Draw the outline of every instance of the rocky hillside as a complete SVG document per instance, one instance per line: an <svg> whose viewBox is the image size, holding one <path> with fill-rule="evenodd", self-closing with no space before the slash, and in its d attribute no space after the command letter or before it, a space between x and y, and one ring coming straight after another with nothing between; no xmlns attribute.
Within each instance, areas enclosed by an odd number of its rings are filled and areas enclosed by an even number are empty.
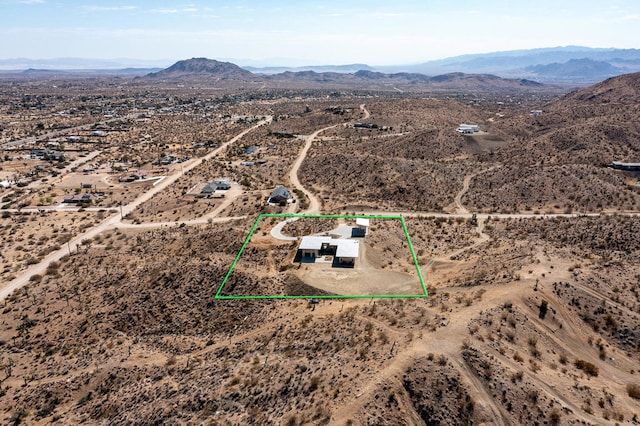
<svg viewBox="0 0 640 426"><path fill-rule="evenodd" d="M563 210L598 211L609 205L624 209L633 209L640 205L640 198L630 175L603 167L613 161L640 162L640 72L613 78L593 86L573 92L542 107L543 113L534 117L526 110L494 121L494 128L512 142L489 159L503 166L473 181L466 199L474 208L508 210L527 208L535 210L558 209Z"/></svg>
<svg viewBox="0 0 640 426"><path fill-rule="evenodd" d="M181 78L190 78L194 77L203 78L211 77L212 78L236 80L253 79L254 75L250 72L241 68L233 63L225 62L204 58L193 58L191 59L179 61L166 69L153 73L148 74L146 77L151 78L162 78L166 79Z"/></svg>

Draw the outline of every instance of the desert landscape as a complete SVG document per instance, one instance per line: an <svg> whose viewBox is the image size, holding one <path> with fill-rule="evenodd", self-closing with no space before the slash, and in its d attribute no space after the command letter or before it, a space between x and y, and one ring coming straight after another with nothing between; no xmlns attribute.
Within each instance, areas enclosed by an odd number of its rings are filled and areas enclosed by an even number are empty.
<svg viewBox="0 0 640 426"><path fill-rule="evenodd" d="M617 170L612 164L640 162L640 74L627 74L580 88L483 75L454 74L426 79L414 74L288 72L270 76L257 75L229 63L199 58L136 77L0 74L0 179L2 252L0 258L0 419L3 424L26 424L397 425L640 424L640 187L637 170Z"/></svg>

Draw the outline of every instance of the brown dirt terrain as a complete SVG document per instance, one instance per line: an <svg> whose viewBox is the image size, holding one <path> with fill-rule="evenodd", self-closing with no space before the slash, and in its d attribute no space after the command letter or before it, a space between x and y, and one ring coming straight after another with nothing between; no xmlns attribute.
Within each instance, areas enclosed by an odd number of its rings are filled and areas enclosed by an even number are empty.
<svg viewBox="0 0 640 426"><path fill-rule="evenodd" d="M234 163L250 157L243 151L234 151L195 168L133 213L151 223L154 209L176 210L163 204L190 185L219 175L250 179L252 185L215 217L247 215L224 223L110 229L89 240L3 300L0 330L0 419L6 424L332 424L616 425L640 423L640 346L638 217L619 210L636 210L637 188L624 186L633 177L602 168L600 162L615 159L632 160L640 153L636 143L638 75L630 75L579 91L549 103L541 116L532 117L519 106L504 106L497 117L495 98L486 104L448 99L373 98L339 92L203 89L206 85L179 88L165 82L110 86L107 80L44 83L25 82L1 95L2 139L44 134L58 126L96 122L88 111L110 105L128 114L130 97L149 114L143 123L176 146L219 131L221 141L249 127L259 115L279 117L274 125L246 135L240 144L277 145L271 170L242 169ZM308 135L323 127L363 118L359 105L374 99L368 120L394 129L366 130L338 126L315 139L299 174L304 187L324 200L323 211L402 210L431 297L425 299L289 300L215 300L217 290L259 213L284 210L263 205L272 185L286 178L303 142L283 134L289 131ZM298 243L274 240L270 233L275 221L265 221L247 247L228 290L234 294L330 294L343 289L311 289L304 270L291 263ZM39 212L6 209L2 221L4 282L51 247L96 224L100 211ZM380 287L392 275L407 274L411 260L397 226L376 222L363 242L368 266L381 269L362 284ZM474 120L492 137L482 149L471 149L454 126ZM567 210L618 211L614 214L554 217L520 214L537 209ZM328 232L325 223L291 223L286 233ZM171 219L200 215L181 206ZM157 158L157 152L140 145L140 158ZM471 215L478 212L515 211L512 216ZM56 96L66 96L65 108L56 107ZM23 109L31 111L21 122L14 114ZM74 108L79 116L55 113ZM24 89L41 95L23 99ZM444 214L445 208L469 213ZM36 181L35 190L51 192ZM316 280L327 279L318 267ZM43 110L29 109L38 100Z"/></svg>

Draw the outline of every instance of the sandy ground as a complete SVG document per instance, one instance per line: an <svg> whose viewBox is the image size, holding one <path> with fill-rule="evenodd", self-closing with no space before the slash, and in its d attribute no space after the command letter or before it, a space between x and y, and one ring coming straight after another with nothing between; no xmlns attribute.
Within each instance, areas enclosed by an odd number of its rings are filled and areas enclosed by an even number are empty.
<svg viewBox="0 0 640 426"><path fill-rule="evenodd" d="M372 255L376 257L380 254L366 244L361 244L361 251L360 256L356 261L355 268L336 268L327 263L303 264L300 269L296 269L296 274L308 285L333 293L343 295L385 295L408 294L422 294L421 284L416 274L412 274L384 269L375 266L368 260Z"/></svg>

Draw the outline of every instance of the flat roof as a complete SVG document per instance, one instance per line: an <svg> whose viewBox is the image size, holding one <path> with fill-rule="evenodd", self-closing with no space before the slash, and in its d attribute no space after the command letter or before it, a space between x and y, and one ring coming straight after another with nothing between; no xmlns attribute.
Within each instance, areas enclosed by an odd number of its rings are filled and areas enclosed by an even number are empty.
<svg viewBox="0 0 640 426"><path fill-rule="evenodd" d="M304 250L320 250L323 243L331 242L332 238L328 236L303 236L299 248L299 249Z"/></svg>
<svg viewBox="0 0 640 426"><path fill-rule="evenodd" d="M636 168L640 167L640 163L627 163L618 161L614 161L611 163L615 166L628 167L636 167Z"/></svg>
<svg viewBox="0 0 640 426"><path fill-rule="evenodd" d="M355 258L359 256L359 240L352 240L334 240L332 244L337 246L336 257Z"/></svg>
<svg viewBox="0 0 640 426"><path fill-rule="evenodd" d="M356 225L361 226L367 227L370 226L370 219L366 218L356 218Z"/></svg>

